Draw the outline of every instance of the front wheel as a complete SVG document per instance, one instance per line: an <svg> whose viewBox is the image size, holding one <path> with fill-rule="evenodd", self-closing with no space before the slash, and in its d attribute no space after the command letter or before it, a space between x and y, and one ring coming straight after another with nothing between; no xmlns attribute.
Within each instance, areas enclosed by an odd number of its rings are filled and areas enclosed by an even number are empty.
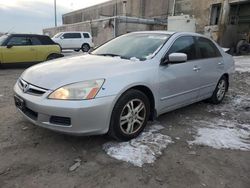
<svg viewBox="0 0 250 188"><path fill-rule="evenodd" d="M129 90L120 97L113 110L111 120L110 126L108 134L114 138L121 141L127 141L136 137L142 132L146 125L149 117L150 108L150 104L148 99L146 95L143 93L137 90Z"/></svg>
<svg viewBox="0 0 250 188"><path fill-rule="evenodd" d="M222 102L225 96L226 92L228 88L228 81L226 77L227 76L222 76L217 85L215 90L214 91L212 96L209 100L209 102L213 103L214 104L218 104Z"/></svg>

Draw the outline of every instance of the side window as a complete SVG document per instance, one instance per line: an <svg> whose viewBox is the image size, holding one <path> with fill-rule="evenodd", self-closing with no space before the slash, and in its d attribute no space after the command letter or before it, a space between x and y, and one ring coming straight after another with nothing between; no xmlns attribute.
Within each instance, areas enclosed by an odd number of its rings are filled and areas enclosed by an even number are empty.
<svg viewBox="0 0 250 188"><path fill-rule="evenodd" d="M89 34L87 33L83 33L84 38L90 38Z"/></svg>
<svg viewBox="0 0 250 188"><path fill-rule="evenodd" d="M195 42L194 38L190 36L185 36L187 37L181 37L176 40L169 50L167 54L176 53L183 53L187 54L187 56L188 60L192 60L197 59L196 54Z"/></svg>
<svg viewBox="0 0 250 188"><path fill-rule="evenodd" d="M37 37L32 37L31 39L32 45L42 45L40 41Z"/></svg>
<svg viewBox="0 0 250 188"><path fill-rule="evenodd" d="M81 34L79 33L65 33L63 36L63 38L68 39L72 39L81 38Z"/></svg>
<svg viewBox="0 0 250 188"><path fill-rule="evenodd" d="M8 41L7 45L20 46L24 46L31 45L31 40L29 38L25 37L13 37Z"/></svg>
<svg viewBox="0 0 250 188"><path fill-rule="evenodd" d="M221 55L219 51L212 41L209 41L211 40L205 38L199 37L197 41L197 49L199 54L199 58L207 58L220 57Z"/></svg>

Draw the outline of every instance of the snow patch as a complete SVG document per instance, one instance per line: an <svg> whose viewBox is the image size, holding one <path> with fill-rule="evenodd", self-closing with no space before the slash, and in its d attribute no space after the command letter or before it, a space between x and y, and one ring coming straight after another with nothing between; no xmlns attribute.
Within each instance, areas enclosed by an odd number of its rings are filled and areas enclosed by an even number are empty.
<svg viewBox="0 0 250 188"><path fill-rule="evenodd" d="M108 155L116 159L131 163L132 164L136 166L141 167L146 163L154 163L158 156L162 155L162 150L166 148L168 144L173 143L172 139L169 136L158 133L160 130L164 129L164 127L160 125L152 125L149 129L144 132L138 137L128 142L121 142L123 143L115 142L110 142L103 144L103 148Z"/></svg>
<svg viewBox="0 0 250 188"><path fill-rule="evenodd" d="M233 116L238 115L238 112L241 111L246 111L246 109L250 107L250 99L248 96L241 94L237 94L239 95L234 95L226 96L225 99L222 104L216 105L217 106L211 105L208 106L208 111L210 112L214 111L216 112L220 112L222 116L226 115L227 114L231 114L233 111Z"/></svg>
<svg viewBox="0 0 250 188"><path fill-rule="evenodd" d="M216 149L234 149L238 150L249 151L250 149L250 125L246 124L241 124L227 120L219 119L215 119L208 122L209 121L196 121L195 123L200 124L194 128L196 128L197 135L193 138L196 140L190 141L187 142L191 145L195 144L199 145L203 145L212 147Z"/></svg>
<svg viewBox="0 0 250 188"><path fill-rule="evenodd" d="M236 71L241 72L250 72L250 56L237 56L239 57L234 57L235 63Z"/></svg>

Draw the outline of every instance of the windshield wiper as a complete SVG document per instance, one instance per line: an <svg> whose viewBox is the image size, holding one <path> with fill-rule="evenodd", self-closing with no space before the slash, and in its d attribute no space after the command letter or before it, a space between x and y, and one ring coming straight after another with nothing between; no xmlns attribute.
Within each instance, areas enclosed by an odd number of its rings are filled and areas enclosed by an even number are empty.
<svg viewBox="0 0 250 188"><path fill-rule="evenodd" d="M104 53L106 54L92 54L95 55L105 56L116 57L120 57L122 59L130 59L128 58L127 57L116 54L108 53Z"/></svg>

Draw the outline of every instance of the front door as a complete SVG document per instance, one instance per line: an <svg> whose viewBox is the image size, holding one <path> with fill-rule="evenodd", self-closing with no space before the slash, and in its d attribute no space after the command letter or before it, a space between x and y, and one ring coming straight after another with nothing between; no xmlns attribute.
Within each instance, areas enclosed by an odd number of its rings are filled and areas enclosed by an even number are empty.
<svg viewBox="0 0 250 188"><path fill-rule="evenodd" d="M29 62L34 62L35 58L36 60L36 55L37 55L35 50L32 46L30 39L24 36L15 36L11 38L10 38L6 46L3 46L1 47L2 49L3 63L10 63Z"/></svg>
<svg viewBox="0 0 250 188"><path fill-rule="evenodd" d="M193 37L189 36L184 36L177 39L167 53L167 56L172 53L186 53L188 58L187 62L181 63L171 64L160 66L159 71L159 94L160 114L165 112L179 107L183 105L189 104L197 100L200 84L200 75L198 69L196 58L196 54L195 41Z"/></svg>

